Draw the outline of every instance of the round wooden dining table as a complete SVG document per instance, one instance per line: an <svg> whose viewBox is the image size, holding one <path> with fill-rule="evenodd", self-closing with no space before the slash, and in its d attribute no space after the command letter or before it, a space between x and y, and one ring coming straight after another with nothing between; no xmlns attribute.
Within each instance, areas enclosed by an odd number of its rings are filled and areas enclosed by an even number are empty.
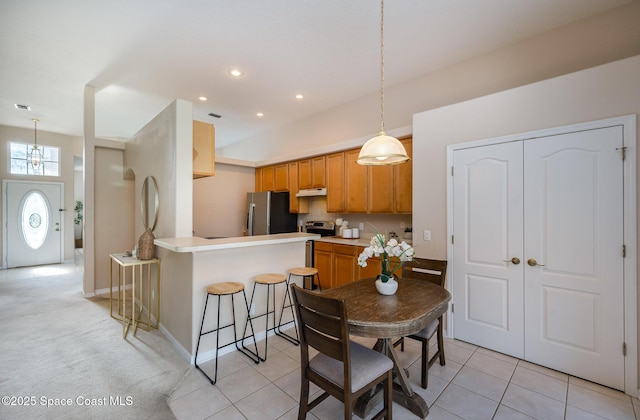
<svg viewBox="0 0 640 420"><path fill-rule="evenodd" d="M405 278L398 279L399 286L396 294L389 296L378 294L375 285L375 277L357 281L324 291L322 295L345 300L349 329L351 335L378 339L375 349L390 357L394 364L394 401L406 407L419 417L424 418L428 415L428 407L424 399L412 390L405 368L399 364L400 360L394 348L392 339L416 333L446 312L452 295L444 288L424 280ZM373 392L362 397L356 405L355 413L363 419L382 398L381 392Z"/></svg>

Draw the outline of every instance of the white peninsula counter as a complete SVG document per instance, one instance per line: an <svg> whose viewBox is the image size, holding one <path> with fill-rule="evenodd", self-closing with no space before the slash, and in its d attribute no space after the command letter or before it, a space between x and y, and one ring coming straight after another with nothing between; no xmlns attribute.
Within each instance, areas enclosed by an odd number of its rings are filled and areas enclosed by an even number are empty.
<svg viewBox="0 0 640 420"><path fill-rule="evenodd" d="M231 281L244 283L248 301L250 301L255 275L267 273L286 273L291 268L305 266L305 245L307 241L320 239L320 235L303 233L286 233L280 234L211 239L192 237L155 239L156 254L162 261L161 286L161 328L192 363L200 328L207 286L213 283ZM203 362L213 357L215 345L215 333L202 338L198 361ZM240 336L247 316L241 296L236 295L234 299L237 320ZM266 288L257 286L255 301L255 312L258 316L266 311ZM210 298L204 330L215 328L217 299ZM221 326L231 322L232 314L229 298L223 298L221 305ZM253 324L258 341L264 337L265 326L263 317ZM233 340L233 328L221 331L220 342L224 344ZM276 308L281 307L284 296L284 285L276 287ZM283 321L291 320L290 312L286 311ZM229 346L224 350L233 351L235 346ZM302 279L295 278L295 282L302 285Z"/></svg>

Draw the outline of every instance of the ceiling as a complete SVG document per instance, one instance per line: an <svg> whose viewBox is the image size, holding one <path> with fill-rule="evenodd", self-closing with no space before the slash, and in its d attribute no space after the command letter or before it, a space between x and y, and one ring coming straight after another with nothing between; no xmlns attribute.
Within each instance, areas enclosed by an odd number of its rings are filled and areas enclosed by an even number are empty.
<svg viewBox="0 0 640 420"><path fill-rule="evenodd" d="M40 118L39 130L82 136L84 85L96 87L96 136L106 138L129 138L176 98L194 103L194 118L216 124L216 147L222 147L379 91L380 78L380 3L374 0L71 0L56 2L49 0L0 0L0 125L33 128L32 118ZM430 72L627 3L632 0L387 0L385 7L385 87L389 87L419 77ZM240 68L245 74L235 80L227 72L232 68ZM14 108L15 104L30 105L31 112ZM211 112L223 116L219 120L206 115ZM298 93L305 95L301 101L293 97ZM199 96L209 98L201 103Z"/></svg>

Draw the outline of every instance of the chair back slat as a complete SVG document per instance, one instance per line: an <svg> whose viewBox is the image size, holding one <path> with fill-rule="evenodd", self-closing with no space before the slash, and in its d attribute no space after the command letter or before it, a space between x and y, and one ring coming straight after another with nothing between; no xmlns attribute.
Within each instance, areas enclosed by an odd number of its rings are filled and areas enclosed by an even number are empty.
<svg viewBox="0 0 640 420"><path fill-rule="evenodd" d="M342 336L342 330L339 318L319 312L310 310L309 308L301 306L300 309L301 330L302 338L308 345L337 360L343 361L344 356L343 351L344 342Z"/></svg>
<svg viewBox="0 0 640 420"><path fill-rule="evenodd" d="M413 260L404 263L402 271L402 278L413 278L423 280L425 280L443 287L445 287L447 262L446 260L436 260L420 258L413 258Z"/></svg>
<svg viewBox="0 0 640 420"><path fill-rule="evenodd" d="M291 287L295 310L301 332L300 337L301 345L312 347L318 351L340 361L346 361L349 353L349 341L346 308L342 300L325 297L313 292L305 290L294 284Z"/></svg>
<svg viewBox="0 0 640 420"><path fill-rule="evenodd" d="M343 344L342 340L338 340L317 332L311 328L305 327L305 336L307 345L337 360L344 361Z"/></svg>

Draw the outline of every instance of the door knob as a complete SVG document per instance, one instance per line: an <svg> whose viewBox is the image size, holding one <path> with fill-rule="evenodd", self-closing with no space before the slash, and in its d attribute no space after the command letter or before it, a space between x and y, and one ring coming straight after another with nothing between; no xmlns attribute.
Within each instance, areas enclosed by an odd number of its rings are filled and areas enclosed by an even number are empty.
<svg viewBox="0 0 640 420"><path fill-rule="evenodd" d="M538 266L545 267L545 265L540 264L539 265L535 259L528 259L527 264L532 267Z"/></svg>
<svg viewBox="0 0 640 420"><path fill-rule="evenodd" d="M516 265L520 264L520 259L516 257L511 258L513 259L507 260L503 260L503 262L510 262Z"/></svg>

